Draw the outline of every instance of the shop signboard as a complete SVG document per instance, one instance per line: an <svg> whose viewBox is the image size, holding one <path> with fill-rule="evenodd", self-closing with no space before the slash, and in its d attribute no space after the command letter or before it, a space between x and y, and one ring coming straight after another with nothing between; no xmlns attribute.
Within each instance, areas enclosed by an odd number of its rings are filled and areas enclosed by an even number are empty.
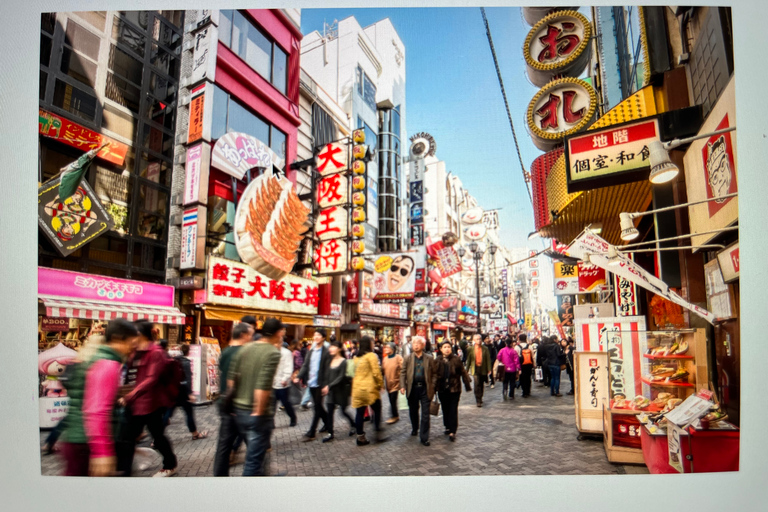
<svg viewBox="0 0 768 512"><path fill-rule="evenodd" d="M61 270L43 267L38 267L38 296L62 297L89 301L169 307L174 307L174 288L171 286L128 280Z"/></svg>
<svg viewBox="0 0 768 512"><path fill-rule="evenodd" d="M188 147L186 152L185 167L185 177L183 203L185 206L197 203L206 204L208 196L208 187L210 168L210 146L206 143L201 143Z"/></svg>
<svg viewBox="0 0 768 512"><path fill-rule="evenodd" d="M610 388L610 396L621 394L628 398L643 394L643 384L641 380L642 358L640 351L640 346L645 346L646 328L645 316L630 317L594 318L576 319L574 328L577 352L604 352L608 354L611 381Z"/></svg>
<svg viewBox="0 0 768 512"><path fill-rule="evenodd" d="M567 173L567 187L569 193L598 188L647 179L650 168L650 156L649 145L660 138L659 118L648 118L643 120L611 126L607 128L592 130L584 134L568 137L565 144L565 153Z"/></svg>
<svg viewBox="0 0 768 512"><path fill-rule="evenodd" d="M489 211L484 211L482 221L485 226L488 230L499 230L499 225L498 210L491 210Z"/></svg>
<svg viewBox="0 0 768 512"><path fill-rule="evenodd" d="M342 239L333 239L319 242L316 246L313 261L314 267L319 275L326 275L346 272L348 267L348 256L349 252L347 240Z"/></svg>
<svg viewBox="0 0 768 512"><path fill-rule="evenodd" d="M606 352L586 351L575 351L574 356L576 411L577 427L580 432L602 432L603 426L603 404L609 400L609 383L608 360Z"/></svg>
<svg viewBox="0 0 768 512"><path fill-rule="evenodd" d="M85 153L108 143L110 144L96 153L96 157L119 166L123 165L128 151L128 146L111 138L93 131L56 114L39 108L39 134L80 150Z"/></svg>
<svg viewBox="0 0 768 512"><path fill-rule="evenodd" d="M573 312L573 307L575 303L575 296L569 295L560 295L556 297L558 308L557 313L561 320L561 325L564 327L569 327L573 326L574 313Z"/></svg>
<svg viewBox="0 0 768 512"><path fill-rule="evenodd" d="M205 269L205 251L207 207L198 205L184 210L182 219L181 238L180 269Z"/></svg>
<svg viewBox="0 0 768 512"><path fill-rule="evenodd" d="M427 253L433 260L440 273L441 277L444 278L451 276L461 271L462 265L454 246L446 246L441 240L432 244L427 247Z"/></svg>
<svg viewBox="0 0 768 512"><path fill-rule="evenodd" d="M730 283L739 279L740 271L739 242L736 242L717 254L717 258L722 275L722 278L725 283Z"/></svg>
<svg viewBox="0 0 768 512"><path fill-rule="evenodd" d="M489 332L500 333L507 333L507 319L490 319L487 323L487 329Z"/></svg>
<svg viewBox="0 0 768 512"><path fill-rule="evenodd" d="M524 323L526 331L530 331L532 329L533 325L533 321L532 314L530 313L525 313L525 323Z"/></svg>
<svg viewBox="0 0 768 512"><path fill-rule="evenodd" d="M341 206L332 206L319 211L318 217L315 223L315 234L319 240L327 240L339 238L346 238L348 234L348 213L347 209Z"/></svg>
<svg viewBox="0 0 768 512"><path fill-rule="evenodd" d="M68 199L61 201L59 197L59 187L61 178L57 177L42 184L38 191L38 224L51 243L62 256L66 257L94 239L110 230L114 229L114 222L112 217L99 201L87 180L82 180L76 192Z"/></svg>
<svg viewBox="0 0 768 512"><path fill-rule="evenodd" d="M359 314L365 314L389 318L401 319L403 311L407 316L407 306L403 305L386 303L378 303L364 299L359 303L358 310Z"/></svg>
<svg viewBox="0 0 768 512"><path fill-rule="evenodd" d="M410 206L410 222L413 224L423 224L424 219L423 218L423 203L412 203Z"/></svg>
<svg viewBox="0 0 768 512"><path fill-rule="evenodd" d="M591 46L590 42L592 35L591 23L585 16L574 10L553 12L537 22L529 32L524 43L523 51L527 66L528 75L532 83L539 87L543 86L555 76L579 76L587 65L591 54Z"/></svg>
<svg viewBox="0 0 768 512"><path fill-rule="evenodd" d="M290 274L281 279L273 279L257 271L248 265L219 257L209 256L206 282L208 303L271 311L316 315L319 299L317 282Z"/></svg>
<svg viewBox="0 0 768 512"><path fill-rule="evenodd" d="M193 55L192 68L189 80L189 84L194 84L204 80L214 82L217 56L218 38L218 28L211 23L193 34Z"/></svg>
<svg viewBox="0 0 768 512"><path fill-rule="evenodd" d="M464 234L465 238L471 241L480 241L485 237L487 233L487 229L485 224L480 223L468 226L464 230Z"/></svg>
<svg viewBox="0 0 768 512"><path fill-rule="evenodd" d="M416 247L424 245L424 225L411 225L410 228L410 244L412 247Z"/></svg>
<svg viewBox="0 0 768 512"><path fill-rule="evenodd" d="M187 144L193 144L201 139L210 142L210 137L213 100L212 102L213 90L211 83L207 82L203 82L190 90L189 116L188 129Z"/></svg>
<svg viewBox="0 0 768 512"><path fill-rule="evenodd" d="M597 95L593 87L583 80L567 77L553 80L538 91L529 104L526 117L528 126L534 145L542 151L550 151L563 141L565 137L575 134L585 129L591 122L595 116L597 108Z"/></svg>
<svg viewBox="0 0 768 512"><path fill-rule="evenodd" d="M617 316L635 316L639 314L639 306L636 285L631 281L623 277L613 274L614 284L614 292L616 311Z"/></svg>
<svg viewBox="0 0 768 512"><path fill-rule="evenodd" d="M462 216L461 220L462 224L471 225L479 223L483 220L484 211L481 207L475 206L466 211Z"/></svg>
<svg viewBox="0 0 768 512"><path fill-rule="evenodd" d="M349 167L349 161L348 144L340 142L328 143L320 149L316 158L316 170L322 176L326 176L332 174L346 171Z"/></svg>
<svg viewBox="0 0 768 512"><path fill-rule="evenodd" d="M348 202L349 190L349 178L345 175L341 173L337 173L321 178L318 183L317 194L317 203L320 208L325 208L335 206L343 205Z"/></svg>
<svg viewBox="0 0 768 512"><path fill-rule="evenodd" d="M533 269L538 268L539 268L539 263L538 259L529 259L529 268Z"/></svg>
<svg viewBox="0 0 768 512"><path fill-rule="evenodd" d="M646 289L697 314L710 323L714 324L715 316L710 312L687 301L671 290L667 284L648 272L632 260L620 253L609 260L608 255L610 244L599 236L586 230L574 240L568 248L569 255L584 260L588 258L591 263L615 274L625 278Z"/></svg>
<svg viewBox="0 0 768 512"><path fill-rule="evenodd" d="M738 221L738 197L723 198L727 195L738 192L737 179L737 156L736 137L734 132L730 132L693 141L684 156L686 187L689 203L714 199L705 203L688 206L691 233L710 232L732 225ZM735 107L735 81L732 77L700 129L699 134L704 134L727 128L736 126ZM694 236L691 240L693 246L704 245L718 234L713 234Z"/></svg>
<svg viewBox="0 0 768 512"><path fill-rule="evenodd" d="M374 261L374 273L372 287L372 299L378 301L406 301L414 298L416 281L416 268L425 268L425 254L421 252L409 252L407 253L390 253L382 254Z"/></svg>
<svg viewBox="0 0 768 512"><path fill-rule="evenodd" d="M481 314L486 315L490 319L498 319L502 318L503 308L500 295L485 295L481 297L481 303L480 310Z"/></svg>
<svg viewBox="0 0 768 512"><path fill-rule="evenodd" d="M347 281L346 290L346 303L353 304L357 304L360 299L360 288L361 274L357 272L352 274L350 279Z"/></svg>
<svg viewBox="0 0 768 512"><path fill-rule="evenodd" d="M317 327L336 328L340 328L342 324L340 318L336 318L325 316L315 316L313 319L313 326Z"/></svg>
<svg viewBox="0 0 768 512"><path fill-rule="evenodd" d="M211 155L211 162L214 167L239 180L243 178L248 171L254 168L270 169L274 166L282 168L284 162L265 143L248 134L236 132L228 132L217 140Z"/></svg>
<svg viewBox="0 0 768 512"><path fill-rule="evenodd" d="M424 198L423 187L423 181L412 181L409 185L410 199L412 203L423 202Z"/></svg>
<svg viewBox="0 0 768 512"><path fill-rule="evenodd" d="M579 274L577 265L556 261L554 264L554 291L555 295L569 295L578 293L579 287Z"/></svg>
<svg viewBox="0 0 768 512"><path fill-rule="evenodd" d="M183 326L182 327L182 333L181 337L183 343L189 344L193 344L195 342L196 330L196 323L195 316L189 315L185 317Z"/></svg>
<svg viewBox="0 0 768 512"><path fill-rule="evenodd" d="M579 293L591 293L602 290L606 287L606 273L604 269L594 265L583 262L578 262L578 273Z"/></svg>
<svg viewBox="0 0 768 512"><path fill-rule="evenodd" d="M64 317L60 318L43 316L41 320L41 330L45 332L68 332L70 323L68 318Z"/></svg>

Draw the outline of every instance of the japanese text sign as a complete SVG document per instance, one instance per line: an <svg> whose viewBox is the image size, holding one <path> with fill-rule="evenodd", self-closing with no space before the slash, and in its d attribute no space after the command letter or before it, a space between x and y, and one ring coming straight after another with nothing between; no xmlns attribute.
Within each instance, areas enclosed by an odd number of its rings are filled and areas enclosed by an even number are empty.
<svg viewBox="0 0 768 512"><path fill-rule="evenodd" d="M345 171L349 168L348 158L348 147L346 143L331 143L322 147L316 158L316 170L323 176Z"/></svg>
<svg viewBox="0 0 768 512"><path fill-rule="evenodd" d="M214 25L209 25L194 33L193 38L194 43L192 68L189 81L193 84L205 79L212 82L215 81L215 73L218 42L218 28Z"/></svg>
<svg viewBox="0 0 768 512"><path fill-rule="evenodd" d="M97 153L96 157L117 165L123 165L128 149L127 145L93 131L58 115L39 109L39 134L53 139L86 152L108 143L110 144Z"/></svg>
<svg viewBox="0 0 768 512"><path fill-rule="evenodd" d="M435 265L440 271L442 278L445 278L461 271L462 267L460 260L456 251L453 246L445 246L441 240L427 247L427 252L431 258L433 258Z"/></svg>
<svg viewBox="0 0 768 512"><path fill-rule="evenodd" d="M316 245L314 259L314 267L320 275L346 272L348 266L349 248L346 240L340 239L324 240Z"/></svg>
<svg viewBox="0 0 768 512"><path fill-rule="evenodd" d="M185 169L184 198L184 205L188 205L196 203L206 204L208 196L208 188L210 165L210 146L206 143L202 143L188 147L186 152Z"/></svg>
<svg viewBox="0 0 768 512"><path fill-rule="evenodd" d="M554 291L555 295L569 295L578 293L579 287L579 274L578 265L561 262L554 262Z"/></svg>
<svg viewBox="0 0 768 512"><path fill-rule="evenodd" d="M616 308L616 314L619 316L634 316L639 314L639 307L636 286L632 281L614 274L614 292Z"/></svg>
<svg viewBox="0 0 768 512"><path fill-rule="evenodd" d="M319 299L318 285L315 281L298 277L290 274L280 280L271 279L242 263L217 257L209 256L207 277L207 295L209 303L272 311L308 314L316 315Z"/></svg>
<svg viewBox="0 0 768 512"><path fill-rule="evenodd" d="M527 115L528 125L534 144L543 151L549 151L562 141L567 136L572 135L584 129L594 117L597 106L597 96L592 86L585 81L573 78L560 78L547 83L534 97L529 104Z"/></svg>
<svg viewBox="0 0 768 512"><path fill-rule="evenodd" d="M204 82L190 91L190 96L189 118L187 143L191 144L203 138L205 105L205 99L207 86Z"/></svg>
<svg viewBox="0 0 768 512"><path fill-rule="evenodd" d="M650 171L650 143L659 139L659 125L657 117L645 120L628 123L597 130L591 130L583 134L571 136L566 141L566 152L567 180L569 193L645 179Z"/></svg>
<svg viewBox="0 0 768 512"><path fill-rule="evenodd" d="M180 269L205 269L205 233L207 214L207 208L204 206L193 206L184 210L182 219L181 238Z"/></svg>
<svg viewBox="0 0 768 512"><path fill-rule="evenodd" d="M574 353L575 387L577 398L577 424L579 431L601 432L603 427L602 420L602 411L603 403L609 399L609 379L607 354L603 352L590 352L578 351Z"/></svg>
<svg viewBox="0 0 768 512"><path fill-rule="evenodd" d="M346 238L348 234L348 210L340 206L333 206L319 211L317 219L315 223L315 233L319 240L328 240L338 238Z"/></svg>
<svg viewBox="0 0 768 512"><path fill-rule="evenodd" d="M605 270L595 265L589 264L590 263L579 262L578 267L578 271L579 293L591 293L600 290L606 286L606 275Z"/></svg>
<svg viewBox="0 0 768 512"><path fill-rule="evenodd" d="M282 160L263 142L245 133L229 132L217 140L212 153L212 164L217 168L238 179L242 179L246 172L254 168L271 169L274 164L280 169L283 165Z"/></svg>
<svg viewBox="0 0 768 512"><path fill-rule="evenodd" d="M553 12L537 22L528 34L523 47L523 51L527 66L528 76L534 85L543 86L554 76L578 76L587 65L590 53L591 25L588 19L576 11L571 10Z"/></svg>
<svg viewBox="0 0 768 512"><path fill-rule="evenodd" d="M324 208L341 205L348 203L349 187L348 189L349 178L343 174L336 173L319 179L317 191L317 200L319 208Z"/></svg>
<svg viewBox="0 0 768 512"><path fill-rule="evenodd" d="M38 267L38 295L80 299L92 301L170 307L174 306L174 288L170 286L99 276L42 267Z"/></svg>
<svg viewBox="0 0 768 512"><path fill-rule="evenodd" d="M728 283L733 281L739 279L740 271L739 243L738 241L717 254L717 257L724 282Z"/></svg>

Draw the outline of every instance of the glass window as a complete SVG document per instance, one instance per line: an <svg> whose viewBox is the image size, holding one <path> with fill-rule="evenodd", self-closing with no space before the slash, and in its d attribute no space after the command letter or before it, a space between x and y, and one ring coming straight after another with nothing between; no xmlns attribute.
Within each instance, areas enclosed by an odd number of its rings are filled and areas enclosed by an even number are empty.
<svg viewBox="0 0 768 512"><path fill-rule="evenodd" d="M112 218L114 224L114 228L113 230L121 235L125 235L130 234L129 223L129 210L127 206L122 204L114 203L101 199L102 204Z"/></svg>
<svg viewBox="0 0 768 512"><path fill-rule="evenodd" d="M176 87L174 83L160 76L153 72L150 75L149 92L155 97L166 102L174 102L176 98Z"/></svg>
<svg viewBox="0 0 768 512"><path fill-rule="evenodd" d="M96 78L97 69L97 65L72 51L71 49L64 47L62 50L62 56L60 68L63 73L91 87L94 87Z"/></svg>
<svg viewBox="0 0 768 512"><path fill-rule="evenodd" d="M120 11L120 16L125 19L133 23L137 26L145 30L149 27L149 11Z"/></svg>
<svg viewBox="0 0 768 512"><path fill-rule="evenodd" d="M101 261L121 265L127 264L128 242L125 240L107 235L94 239L87 245L88 249L88 258L92 260Z"/></svg>
<svg viewBox="0 0 768 512"><path fill-rule="evenodd" d="M161 240L165 238L166 224L165 220L168 200L166 193L156 188L146 184L139 185L140 194L139 199L139 215L137 229L137 234L140 236L157 240Z"/></svg>
<svg viewBox="0 0 768 512"><path fill-rule="evenodd" d="M139 113L140 99L140 92L139 88L131 84L127 81L108 71L107 76L105 93L107 98L127 108L137 114Z"/></svg>
<svg viewBox="0 0 768 512"><path fill-rule="evenodd" d="M155 44L152 44L150 63L161 71L171 76L176 76L178 73L178 60L170 54Z"/></svg>
<svg viewBox="0 0 768 512"><path fill-rule="evenodd" d="M175 109L171 107L169 103L163 102L155 99L150 96L148 99L149 107L147 111L147 118L154 121L159 124L164 126L169 129L174 130Z"/></svg>
<svg viewBox="0 0 768 512"><path fill-rule="evenodd" d="M364 78L363 93L363 99L370 108L375 111L376 109L376 87L367 75L363 74Z"/></svg>
<svg viewBox="0 0 768 512"><path fill-rule="evenodd" d="M97 101L94 96L85 92L62 81L57 79L55 85L53 100L54 105L89 121L93 121L95 117L97 105Z"/></svg>
<svg viewBox="0 0 768 512"><path fill-rule="evenodd" d="M141 85L142 81L143 65L140 61L114 45L110 46L109 66L116 74L132 82L137 85Z"/></svg>
<svg viewBox="0 0 768 512"><path fill-rule="evenodd" d="M137 30L118 17L115 17L113 25L112 36L114 39L123 44L138 55L143 57L145 52L146 37Z"/></svg>
<svg viewBox="0 0 768 512"><path fill-rule="evenodd" d="M40 40L40 64L44 66L49 66L51 53L52 43L52 39L49 37L41 33Z"/></svg>
<svg viewBox="0 0 768 512"><path fill-rule="evenodd" d="M255 70L268 81L271 81L271 72L272 44L256 27L249 25L247 28L247 35L245 53L244 57L249 66Z"/></svg>
<svg viewBox="0 0 768 512"><path fill-rule="evenodd" d="M94 187L96 194L103 205L112 218L115 225L114 230L122 235L128 234L129 230L129 206L131 202L133 180L109 169L103 166L96 164L96 176Z"/></svg>
<svg viewBox="0 0 768 512"><path fill-rule="evenodd" d="M100 41L99 37L93 34L76 23L70 18L67 23L67 27L65 35L65 43L77 51L80 52L94 60L98 60Z"/></svg>
<svg viewBox="0 0 768 512"><path fill-rule="evenodd" d="M135 118L130 115L119 110L108 104L104 105L102 117L102 127L129 140L133 140L135 136L136 124Z"/></svg>
<svg viewBox="0 0 768 512"><path fill-rule="evenodd" d="M274 55L272 79L272 83L274 87L285 95L287 91L287 70L288 56L283 50L276 45L274 45Z"/></svg>
<svg viewBox="0 0 768 512"><path fill-rule="evenodd" d="M236 54L242 57L245 57L247 35L249 24L245 17L238 11L234 11L233 15L231 45L231 50Z"/></svg>
<svg viewBox="0 0 768 512"><path fill-rule="evenodd" d="M39 95L39 100L44 101L47 88L47 73L43 71L40 71Z"/></svg>
<svg viewBox="0 0 768 512"><path fill-rule="evenodd" d="M95 28L102 32L104 31L106 22L106 11L82 11L74 13L77 15Z"/></svg>
<svg viewBox="0 0 768 512"><path fill-rule="evenodd" d="M226 46L231 48L232 32L232 22L233 10L221 10L219 17L219 40Z"/></svg>
<svg viewBox="0 0 768 512"><path fill-rule="evenodd" d="M271 130L271 139L270 146L273 151L282 158L285 159L286 157L285 151L286 145L286 134L281 131L273 126Z"/></svg>
<svg viewBox="0 0 768 512"><path fill-rule="evenodd" d="M364 74L361 67L358 65L356 69L356 80L357 90L361 97L362 97L363 93L363 87L364 77L363 79Z"/></svg>
<svg viewBox="0 0 768 512"><path fill-rule="evenodd" d="M153 32L153 38L173 51L177 46L178 47L181 41L181 35L176 32L168 25L156 18L154 23Z"/></svg>
<svg viewBox="0 0 768 512"><path fill-rule="evenodd" d="M165 271L165 257L166 251L164 247L145 243L134 242L133 248L132 263L134 267L138 267L146 270Z"/></svg>
<svg viewBox="0 0 768 512"><path fill-rule="evenodd" d="M400 129L400 115L399 110L400 106L398 106L393 110L391 112L391 126L389 131L395 134L398 138L401 136Z"/></svg>
<svg viewBox="0 0 768 512"><path fill-rule="evenodd" d="M226 92L214 85L213 103L212 108L213 116L212 114L211 136L213 139L217 139L224 135L227 131L227 118L228 96Z"/></svg>
<svg viewBox="0 0 768 512"><path fill-rule="evenodd" d="M157 157L144 152L141 159L139 174L141 177L167 187L168 187L171 175L171 167L169 163Z"/></svg>
<svg viewBox="0 0 768 512"><path fill-rule="evenodd" d="M148 148L158 153L171 158L173 157L173 136L169 135L158 128L145 123L144 128L144 134L143 145Z"/></svg>
<svg viewBox="0 0 768 512"><path fill-rule="evenodd" d="M184 11L178 10L159 10L158 12L167 20L173 24L177 28L182 28L182 17Z"/></svg>
<svg viewBox="0 0 768 512"><path fill-rule="evenodd" d="M228 112L227 127L228 131L241 132L246 133L265 143L269 141L269 125L260 119L230 98Z"/></svg>
<svg viewBox="0 0 768 512"><path fill-rule="evenodd" d="M55 27L56 21L56 13L42 13L41 18L41 29L45 32L49 34L53 35Z"/></svg>

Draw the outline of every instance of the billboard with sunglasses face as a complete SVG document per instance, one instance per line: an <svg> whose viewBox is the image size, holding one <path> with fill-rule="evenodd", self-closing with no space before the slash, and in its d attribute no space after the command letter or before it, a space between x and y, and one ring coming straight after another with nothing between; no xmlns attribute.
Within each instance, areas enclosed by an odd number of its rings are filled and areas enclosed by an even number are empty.
<svg viewBox="0 0 768 512"><path fill-rule="evenodd" d="M392 253L382 254L374 261L374 269L372 297L375 301L403 302L413 300L415 291L416 279L416 270L424 267L425 257L423 252L409 252L407 253Z"/></svg>

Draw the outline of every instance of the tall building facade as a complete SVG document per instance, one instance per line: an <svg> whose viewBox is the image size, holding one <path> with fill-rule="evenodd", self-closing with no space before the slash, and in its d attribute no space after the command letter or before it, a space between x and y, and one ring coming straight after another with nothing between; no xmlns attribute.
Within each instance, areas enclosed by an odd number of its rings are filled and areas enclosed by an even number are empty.
<svg viewBox="0 0 768 512"><path fill-rule="evenodd" d="M402 162L402 142L406 133L405 94L405 48L390 20L386 19L364 28L351 16L321 34L316 31L306 35L302 41L302 67L330 97L348 115L351 129L363 128L366 134L366 144L375 149L375 157L368 166L368 181L369 199L367 203L366 230L376 233L376 244L366 243L366 253L401 250L406 235L401 210L405 197Z"/></svg>

